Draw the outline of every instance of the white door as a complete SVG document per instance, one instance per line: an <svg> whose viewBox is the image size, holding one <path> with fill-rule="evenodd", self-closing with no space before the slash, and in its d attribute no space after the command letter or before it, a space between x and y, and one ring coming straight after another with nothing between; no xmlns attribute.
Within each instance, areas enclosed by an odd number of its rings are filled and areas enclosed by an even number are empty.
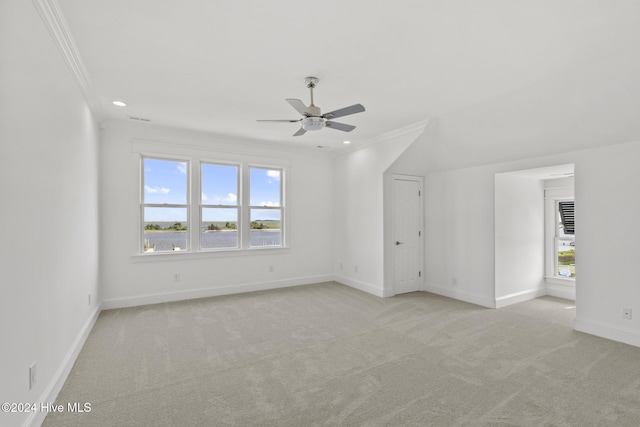
<svg viewBox="0 0 640 427"><path fill-rule="evenodd" d="M423 226L422 177L393 175L393 205L392 210L393 232L393 244L394 280L395 294L417 291L421 289L423 280L423 246L422 242L423 236Z"/></svg>

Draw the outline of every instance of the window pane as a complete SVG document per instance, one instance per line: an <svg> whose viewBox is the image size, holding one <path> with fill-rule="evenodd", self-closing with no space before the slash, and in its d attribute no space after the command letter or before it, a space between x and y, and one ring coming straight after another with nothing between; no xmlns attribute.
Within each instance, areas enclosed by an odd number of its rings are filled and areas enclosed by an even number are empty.
<svg viewBox="0 0 640 427"><path fill-rule="evenodd" d="M250 247L282 246L281 217L281 211L278 209L251 209Z"/></svg>
<svg viewBox="0 0 640 427"><path fill-rule="evenodd" d="M250 171L250 206L258 206L279 207L281 202L280 200L281 170L273 169L251 168Z"/></svg>
<svg viewBox="0 0 640 427"><path fill-rule="evenodd" d="M563 235L575 235L575 222L574 201L559 201L558 204L560 219L560 223L562 227L562 231Z"/></svg>
<svg viewBox="0 0 640 427"><path fill-rule="evenodd" d="M559 210L556 215L557 215L557 221L558 227L556 236L561 237L570 237L569 235L565 233L565 228L563 222L562 224L562 220Z"/></svg>
<svg viewBox="0 0 640 427"><path fill-rule="evenodd" d="M187 204L187 162L144 158L144 195L143 199L145 204Z"/></svg>
<svg viewBox="0 0 640 427"><path fill-rule="evenodd" d="M557 275L564 277L575 277L575 251L574 242L569 240L558 240L557 247L557 260L558 268Z"/></svg>
<svg viewBox="0 0 640 427"><path fill-rule="evenodd" d="M187 218L187 208L172 208L144 207L144 252L177 251L187 249L187 231L188 227Z"/></svg>
<svg viewBox="0 0 640 427"><path fill-rule="evenodd" d="M238 209L230 208L202 208L202 215L201 238L201 248L205 249L222 248L234 248L238 247L238 234L237 229L238 219Z"/></svg>
<svg viewBox="0 0 640 427"><path fill-rule="evenodd" d="M202 204L207 205L238 205L237 199L238 187L237 183L238 171L237 166L209 164L202 164L202 192L201 196Z"/></svg>

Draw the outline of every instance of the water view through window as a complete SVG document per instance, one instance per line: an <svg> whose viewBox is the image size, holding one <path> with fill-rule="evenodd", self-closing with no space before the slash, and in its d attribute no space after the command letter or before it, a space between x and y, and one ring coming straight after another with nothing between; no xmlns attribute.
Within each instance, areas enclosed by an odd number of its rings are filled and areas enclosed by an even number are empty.
<svg viewBox="0 0 640 427"><path fill-rule="evenodd" d="M146 252L155 252L184 250L187 245L187 231L176 231L168 229L162 230L145 230L144 236ZM205 230L201 234L201 247L209 249L233 248L238 247L238 234L237 229L233 230ZM250 243L252 247L258 247L281 246L281 230L279 229L256 229L250 231ZM165 227L174 224L150 224L151 228L156 225L160 227Z"/></svg>
<svg viewBox="0 0 640 427"><path fill-rule="evenodd" d="M185 160L142 157L143 177L141 190L143 239L142 248L143 253L236 249L279 247L283 246L282 224L284 219L283 192L283 169L259 166L250 166L237 163L209 162L191 163ZM199 183L195 185L190 184L192 171ZM241 176L249 177L242 181Z"/></svg>

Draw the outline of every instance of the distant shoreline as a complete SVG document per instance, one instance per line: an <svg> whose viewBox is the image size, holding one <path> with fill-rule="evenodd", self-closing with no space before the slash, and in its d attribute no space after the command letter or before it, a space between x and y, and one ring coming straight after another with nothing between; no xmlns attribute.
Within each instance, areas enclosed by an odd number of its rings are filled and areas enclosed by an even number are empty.
<svg viewBox="0 0 640 427"><path fill-rule="evenodd" d="M144 230L144 233L180 233L185 233L189 230L172 230L168 229L170 230ZM275 229L261 228L263 229L252 229L249 231L264 231L268 232L271 231L275 232L276 231L281 231L281 228ZM236 232L239 230L232 230L229 229L225 230L201 230L204 232Z"/></svg>

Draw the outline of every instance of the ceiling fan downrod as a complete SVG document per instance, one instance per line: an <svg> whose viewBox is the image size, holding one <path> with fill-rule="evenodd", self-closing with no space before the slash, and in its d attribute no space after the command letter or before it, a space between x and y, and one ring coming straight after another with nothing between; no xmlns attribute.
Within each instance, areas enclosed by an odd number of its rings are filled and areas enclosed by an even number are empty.
<svg viewBox="0 0 640 427"><path fill-rule="evenodd" d="M310 106L314 106L313 90L319 81L318 77L314 77L310 76L311 77L306 77L305 80L306 85L310 90L310 99L311 101Z"/></svg>

